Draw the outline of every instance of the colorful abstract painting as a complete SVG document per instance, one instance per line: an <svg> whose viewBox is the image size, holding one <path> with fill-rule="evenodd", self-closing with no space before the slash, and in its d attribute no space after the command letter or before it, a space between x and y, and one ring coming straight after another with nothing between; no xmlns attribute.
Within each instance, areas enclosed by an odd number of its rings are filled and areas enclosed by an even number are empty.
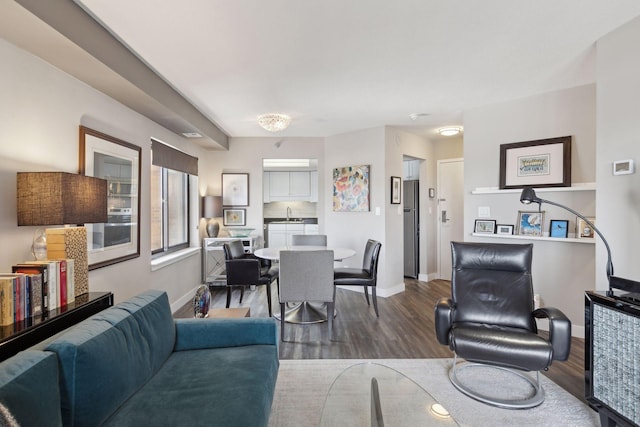
<svg viewBox="0 0 640 427"><path fill-rule="evenodd" d="M369 184L370 180L369 171L369 165L360 165L358 166L350 166L339 168L335 168L333 172L333 211L338 212L356 212L369 211Z"/></svg>

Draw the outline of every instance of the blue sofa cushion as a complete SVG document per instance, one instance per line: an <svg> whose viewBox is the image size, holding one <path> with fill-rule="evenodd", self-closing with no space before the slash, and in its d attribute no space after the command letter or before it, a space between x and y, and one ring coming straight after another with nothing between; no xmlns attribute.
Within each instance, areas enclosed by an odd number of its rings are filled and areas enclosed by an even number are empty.
<svg viewBox="0 0 640 427"><path fill-rule="evenodd" d="M54 354L47 352L34 351L26 350L0 363L0 400L19 424L23 426L62 426L62 421L60 407L60 395L58 387L58 377L57 360Z"/></svg>
<svg viewBox="0 0 640 427"><path fill-rule="evenodd" d="M232 427L267 426L278 372L278 360L275 345L254 345L246 346L173 352L161 370L139 391L126 402L105 424L114 426L173 425L171 426L210 425ZM202 414L211 414L204 418Z"/></svg>
<svg viewBox="0 0 640 427"><path fill-rule="evenodd" d="M166 292L148 291L97 314L75 326L47 346L46 350L55 352L59 359L62 416L64 424L77 426L98 425L103 422L123 403L152 377L164 363L173 350L175 339L175 329Z"/></svg>

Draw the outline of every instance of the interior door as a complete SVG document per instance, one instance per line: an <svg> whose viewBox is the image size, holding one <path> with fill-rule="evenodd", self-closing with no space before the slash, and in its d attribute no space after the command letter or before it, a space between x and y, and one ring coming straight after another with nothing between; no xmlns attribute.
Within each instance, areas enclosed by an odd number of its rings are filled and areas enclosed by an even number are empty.
<svg viewBox="0 0 640 427"><path fill-rule="evenodd" d="M451 267L452 269L450 241L464 241L464 228L463 224L464 216L464 166L463 159L438 160L437 181L438 213L438 275L439 279L451 280Z"/></svg>

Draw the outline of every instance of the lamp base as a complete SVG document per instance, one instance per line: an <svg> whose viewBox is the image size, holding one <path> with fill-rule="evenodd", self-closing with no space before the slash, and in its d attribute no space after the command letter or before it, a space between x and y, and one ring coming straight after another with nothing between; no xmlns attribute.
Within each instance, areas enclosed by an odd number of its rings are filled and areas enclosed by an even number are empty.
<svg viewBox="0 0 640 427"><path fill-rule="evenodd" d="M220 227L218 222L217 221L209 220L206 226L206 230L208 237L213 238L219 237L218 236Z"/></svg>

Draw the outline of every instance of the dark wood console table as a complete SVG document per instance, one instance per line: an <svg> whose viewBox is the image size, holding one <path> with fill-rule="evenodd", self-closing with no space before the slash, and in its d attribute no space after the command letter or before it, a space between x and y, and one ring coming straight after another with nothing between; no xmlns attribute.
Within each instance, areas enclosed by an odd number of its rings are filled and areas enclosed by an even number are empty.
<svg viewBox="0 0 640 427"><path fill-rule="evenodd" d="M113 305L113 294L109 292L91 292L74 297L75 301L62 307L49 311L46 315L30 318L15 324L0 327L0 361L7 359L20 351L24 350L89 317Z"/></svg>

